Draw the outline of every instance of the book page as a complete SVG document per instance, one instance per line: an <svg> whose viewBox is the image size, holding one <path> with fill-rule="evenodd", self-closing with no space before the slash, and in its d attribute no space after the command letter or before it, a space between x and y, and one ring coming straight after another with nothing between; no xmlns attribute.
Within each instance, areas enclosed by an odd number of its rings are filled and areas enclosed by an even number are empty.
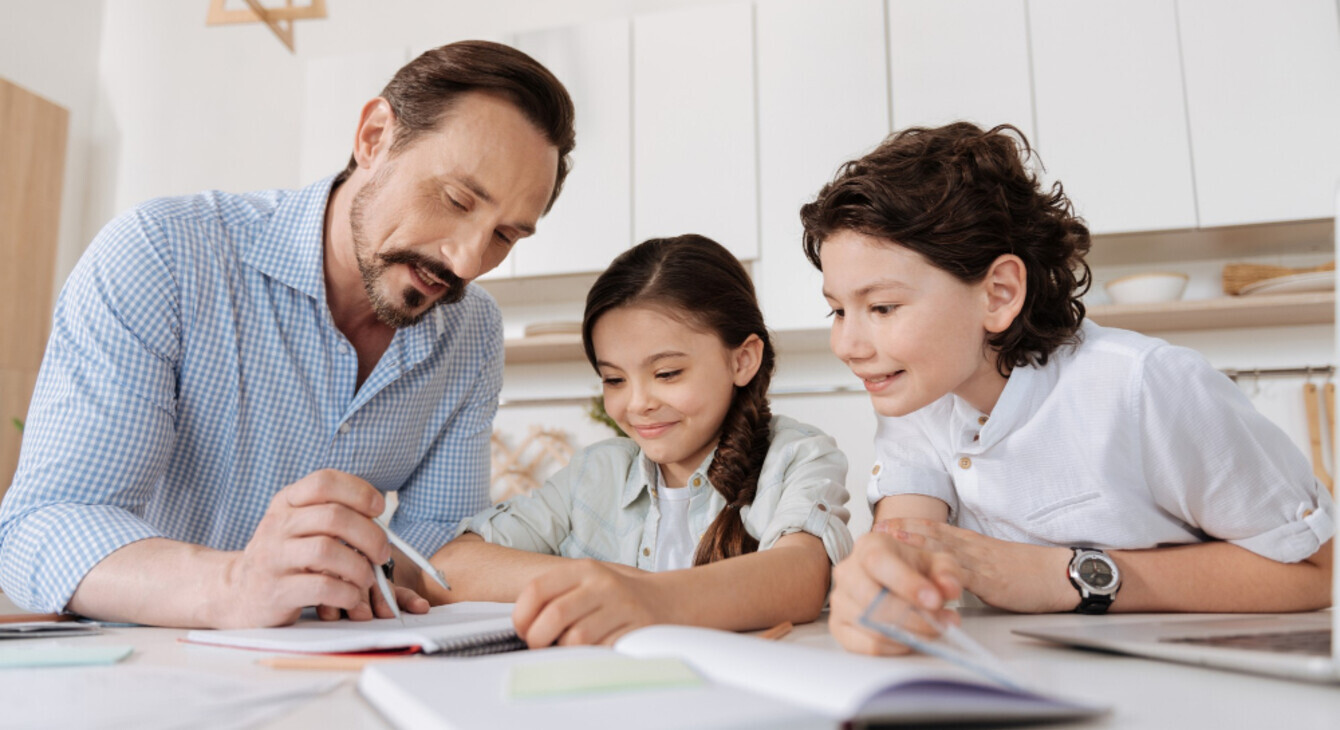
<svg viewBox="0 0 1340 730"><path fill-rule="evenodd" d="M631 632L616 642L615 650L632 657L671 656L681 658L714 681L744 688L785 701L802 705L834 717L849 718L858 716L868 701L890 688L915 682L940 681L969 688L994 687L961 670L947 666L930 666L916 658L894 659L873 657L761 639L733 633L685 626L653 626Z"/></svg>
<svg viewBox="0 0 1340 730"><path fill-rule="evenodd" d="M454 639L511 630L511 603L464 602L434 607L426 614L401 613L404 621L392 618L357 622L346 619L328 622L317 619L314 612L305 612L297 624L286 627L234 630L199 630L188 632L187 642L272 651L311 653L337 653L388 650L419 646L429 652Z"/></svg>

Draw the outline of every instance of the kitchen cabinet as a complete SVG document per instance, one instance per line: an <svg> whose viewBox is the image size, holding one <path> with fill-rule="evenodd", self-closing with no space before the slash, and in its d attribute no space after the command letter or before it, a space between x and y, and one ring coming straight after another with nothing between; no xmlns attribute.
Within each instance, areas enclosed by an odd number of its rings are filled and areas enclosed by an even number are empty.
<svg viewBox="0 0 1340 730"><path fill-rule="evenodd" d="M1077 210L1094 234L1193 228L1197 226L1191 158L1179 56L1175 5L1164 0L1128 0L1117 4L1087 0L1028 0L1037 129L1033 141L1040 151L1047 182L1059 179Z"/></svg>
<svg viewBox="0 0 1340 730"><path fill-rule="evenodd" d="M1340 31L1335 0L1177 0L1177 8L1200 225L1204 227L1331 217L1340 167Z"/></svg>
<svg viewBox="0 0 1340 730"><path fill-rule="evenodd" d="M566 87L576 107L577 146L573 154L573 166L554 208L540 221L535 235L518 243L510 257L515 277L601 271L632 241L631 150L631 22L624 18L585 25L517 34L516 46L549 68Z"/></svg>
<svg viewBox="0 0 1340 730"><path fill-rule="evenodd" d="M49 335L54 267L57 245L69 115L68 110L7 80L0 79L0 260L6 263L0 270L0 496L8 488L17 464L21 437L12 420L25 418Z"/></svg>
<svg viewBox="0 0 1340 730"><path fill-rule="evenodd" d="M888 0L888 27L893 129L939 125L958 120L973 121L988 128L1001 123L1012 123L1032 139L1034 131L1030 80L1027 14L1024 0Z"/></svg>
<svg viewBox="0 0 1340 730"><path fill-rule="evenodd" d="M799 211L835 173L841 164L874 148L890 131L882 0L837 0L820 4L799 0L759 4L757 16L761 253L753 272L766 320L773 329L824 327L828 309L821 294L822 277L803 254Z"/></svg>
<svg viewBox="0 0 1340 730"><path fill-rule="evenodd" d="M721 243L741 259L752 260L758 256L758 199L754 91L753 8L748 2L691 7L634 17L633 24L633 241L697 232Z"/></svg>

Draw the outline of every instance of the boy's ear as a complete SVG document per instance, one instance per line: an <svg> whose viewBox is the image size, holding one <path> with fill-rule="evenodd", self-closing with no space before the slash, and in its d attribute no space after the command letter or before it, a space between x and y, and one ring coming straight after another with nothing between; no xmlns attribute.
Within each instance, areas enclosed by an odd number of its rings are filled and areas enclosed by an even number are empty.
<svg viewBox="0 0 1340 730"><path fill-rule="evenodd" d="M760 368L764 347L763 341L755 334L751 334L743 343L731 353L731 365L734 370L734 384L738 387L744 387L751 381Z"/></svg>
<svg viewBox="0 0 1340 730"><path fill-rule="evenodd" d="M353 156L360 168L371 169L377 159L389 151L393 138L394 114L385 98L377 97L366 103L362 110L356 134Z"/></svg>
<svg viewBox="0 0 1340 730"><path fill-rule="evenodd" d="M1022 309L1027 289L1027 274L1025 265L1018 256L1011 254L1003 254L994 261L984 277L982 284L986 300L985 318L984 323L986 330L992 333L1002 332L1009 328Z"/></svg>

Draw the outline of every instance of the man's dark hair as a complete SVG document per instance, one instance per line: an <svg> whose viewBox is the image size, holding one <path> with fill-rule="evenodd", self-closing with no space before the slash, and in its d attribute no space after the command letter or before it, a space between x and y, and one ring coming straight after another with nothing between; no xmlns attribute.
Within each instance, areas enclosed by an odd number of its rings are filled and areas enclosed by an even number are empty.
<svg viewBox="0 0 1340 730"><path fill-rule="evenodd" d="M553 74L527 54L503 44L475 40L458 42L427 51L398 71L380 94L389 104L395 116L395 138L390 152L397 153L424 134L433 131L463 94L476 91L497 94L508 100L558 149L559 157L554 188L544 212L549 210L558 196L571 165L570 154L575 146L574 105L564 86ZM333 187L341 185L358 166L352 155L348 165L334 180Z"/></svg>
<svg viewBox="0 0 1340 730"><path fill-rule="evenodd" d="M1003 375L1020 365L1043 365L1059 346L1076 341L1086 310L1080 298L1091 285L1091 272L1084 258L1090 247L1089 229L1074 211L1059 181L1045 191L1024 163L1035 154L1023 134L1010 124L984 131L972 123L959 122L936 128L911 128L892 134L872 152L841 167L835 179L822 188L814 201L801 207L804 253L821 270L820 250L826 238L845 229L881 239L919 253L927 262L966 283L980 282L999 255L1015 254L1026 268L1026 297L1021 311L1010 327L987 340L997 352L997 369Z"/></svg>

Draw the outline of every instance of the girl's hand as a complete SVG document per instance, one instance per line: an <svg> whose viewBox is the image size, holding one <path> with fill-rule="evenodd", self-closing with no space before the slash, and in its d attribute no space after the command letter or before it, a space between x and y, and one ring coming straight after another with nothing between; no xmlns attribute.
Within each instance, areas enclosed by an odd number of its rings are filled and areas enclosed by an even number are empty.
<svg viewBox="0 0 1340 730"><path fill-rule="evenodd" d="M517 599L512 618L517 631L531 649L555 645L610 645L622 635L638 627L668 622L662 613L665 604L654 595L646 574L593 560L579 560L545 573L528 584Z"/></svg>
<svg viewBox="0 0 1340 730"><path fill-rule="evenodd" d="M883 587L892 594L887 600L911 603L931 612L943 623L959 623L957 613L943 607L946 600L958 597L963 585L961 571L950 555L926 551L896 540L891 535L873 532L859 538L852 553L833 570L835 583L830 602L829 628L831 634L849 651L867 654L895 655L908 653L910 649L860 625L859 619ZM936 635L930 627L907 611L909 622L902 628L930 637Z"/></svg>
<svg viewBox="0 0 1340 730"><path fill-rule="evenodd" d="M904 545L931 552L948 554L962 568L965 588L991 606L1021 613L1059 612L1071 610L1079 603L1078 595L1066 576L1072 553L1068 548L1039 546L990 538L973 531L923 519L900 518L881 521L872 528L872 532L887 535Z"/></svg>

